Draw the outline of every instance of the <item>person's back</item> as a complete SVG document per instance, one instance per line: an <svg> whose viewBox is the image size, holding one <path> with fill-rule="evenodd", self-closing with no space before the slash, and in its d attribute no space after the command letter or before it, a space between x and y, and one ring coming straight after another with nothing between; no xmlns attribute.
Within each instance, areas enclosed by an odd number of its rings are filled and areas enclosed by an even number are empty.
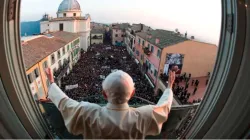
<svg viewBox="0 0 250 140"><path fill-rule="evenodd" d="M96 104L91 103L87 102L78 102L67 97L60 89L56 84L51 84L49 91L49 97L52 101L59 109L64 119L67 129L73 134L77 135L82 134L86 138L93 138L97 139L104 138L127 138L131 139L140 138L145 138L146 135L156 135L160 133L162 125L167 119L172 103L173 95L171 87L165 90L164 93L156 105L150 105L144 106L137 108L130 108L127 102L134 93L134 86L135 85L131 84L132 78L131 79L125 74L121 71L117 71L109 75L103 82L104 96L109 102L106 106L102 107ZM174 73L170 77L171 81L168 83L173 83L174 79ZM115 91L121 91L121 93Z"/></svg>

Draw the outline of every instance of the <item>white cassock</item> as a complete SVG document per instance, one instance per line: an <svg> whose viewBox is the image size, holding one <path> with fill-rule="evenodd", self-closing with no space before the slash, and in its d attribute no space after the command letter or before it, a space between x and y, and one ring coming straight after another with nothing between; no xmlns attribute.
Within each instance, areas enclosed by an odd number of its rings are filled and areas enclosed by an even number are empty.
<svg viewBox="0 0 250 140"><path fill-rule="evenodd" d="M63 117L66 127L71 134L77 135L82 134L85 139L93 138L96 139L106 138L133 139L142 139L149 135L158 135L161 131L162 125L167 119L170 111L173 98L173 94L171 89L167 88L158 102L157 105L148 105L137 108L131 108L127 103L118 105L116 105L109 103L106 106L102 107L97 104L86 102L78 102L69 98L54 82L49 89L48 96L60 111Z"/></svg>

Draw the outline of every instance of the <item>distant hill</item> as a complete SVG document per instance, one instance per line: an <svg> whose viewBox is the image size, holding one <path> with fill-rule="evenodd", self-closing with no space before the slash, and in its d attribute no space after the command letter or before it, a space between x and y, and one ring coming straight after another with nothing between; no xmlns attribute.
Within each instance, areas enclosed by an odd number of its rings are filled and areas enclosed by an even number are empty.
<svg viewBox="0 0 250 140"><path fill-rule="evenodd" d="M38 21L33 21L21 22L21 36L25 36L25 32L27 36L28 36L36 34L40 34L40 20Z"/></svg>

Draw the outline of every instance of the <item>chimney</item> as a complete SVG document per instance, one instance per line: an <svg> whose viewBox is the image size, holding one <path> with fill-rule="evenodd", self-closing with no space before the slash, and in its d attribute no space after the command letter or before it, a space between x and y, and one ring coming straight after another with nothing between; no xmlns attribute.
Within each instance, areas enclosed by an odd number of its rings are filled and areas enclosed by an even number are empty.
<svg viewBox="0 0 250 140"><path fill-rule="evenodd" d="M155 43L158 44L159 44L160 40L159 38L156 38Z"/></svg>

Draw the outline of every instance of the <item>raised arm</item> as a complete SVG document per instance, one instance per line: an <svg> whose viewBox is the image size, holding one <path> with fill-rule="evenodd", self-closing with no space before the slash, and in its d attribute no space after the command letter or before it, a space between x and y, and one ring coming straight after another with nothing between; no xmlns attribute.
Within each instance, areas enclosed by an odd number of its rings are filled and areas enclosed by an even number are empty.
<svg viewBox="0 0 250 140"><path fill-rule="evenodd" d="M171 107L173 99L173 96L172 87L175 80L175 72L170 71L169 74L168 84L168 88L166 89L165 90L163 94L156 105L153 107L152 120L149 126L147 133L147 135L156 135L160 133L161 132L162 124L167 120L169 112L170 112Z"/></svg>
<svg viewBox="0 0 250 140"><path fill-rule="evenodd" d="M71 99L54 83L54 79L52 75L50 70L48 69L46 72L48 78L51 83L48 93L48 98L54 103L61 113L63 117L65 124L65 125L69 132L75 135L82 134L84 129L83 121L85 112L87 109L88 103L82 102L80 103L76 101Z"/></svg>

